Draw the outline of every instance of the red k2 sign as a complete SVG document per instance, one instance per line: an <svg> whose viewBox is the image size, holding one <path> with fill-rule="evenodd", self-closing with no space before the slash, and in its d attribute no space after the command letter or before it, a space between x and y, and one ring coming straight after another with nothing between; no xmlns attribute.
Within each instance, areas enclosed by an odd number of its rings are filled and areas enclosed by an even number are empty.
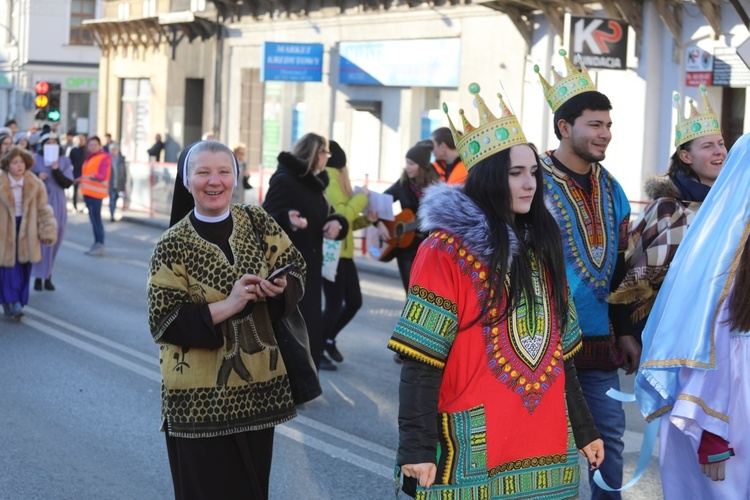
<svg viewBox="0 0 750 500"><path fill-rule="evenodd" d="M623 70L627 68L627 52L628 24L622 21L604 18L598 18L570 16L569 29L570 51L572 56L580 55L587 69L610 69Z"/></svg>

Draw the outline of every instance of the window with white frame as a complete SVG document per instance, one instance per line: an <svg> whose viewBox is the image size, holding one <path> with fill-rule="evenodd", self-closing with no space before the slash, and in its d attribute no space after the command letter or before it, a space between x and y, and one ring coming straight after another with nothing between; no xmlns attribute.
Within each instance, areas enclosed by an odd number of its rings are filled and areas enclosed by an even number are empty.
<svg viewBox="0 0 750 500"><path fill-rule="evenodd" d="M143 0L142 9L142 17L152 17L156 15L156 0Z"/></svg>
<svg viewBox="0 0 750 500"><path fill-rule="evenodd" d="M95 18L96 0L71 0L70 23L70 30L69 43L72 45L93 45L93 39L89 30L83 26L82 21Z"/></svg>
<svg viewBox="0 0 750 500"><path fill-rule="evenodd" d="M118 16L117 16L119 20L125 20L129 19L130 15L129 11L130 9L130 4L127 2L120 2L118 5Z"/></svg>
<svg viewBox="0 0 750 500"><path fill-rule="evenodd" d="M190 1L191 7L191 11L196 12L200 11L204 11L206 8L206 1L204 0L192 0Z"/></svg>

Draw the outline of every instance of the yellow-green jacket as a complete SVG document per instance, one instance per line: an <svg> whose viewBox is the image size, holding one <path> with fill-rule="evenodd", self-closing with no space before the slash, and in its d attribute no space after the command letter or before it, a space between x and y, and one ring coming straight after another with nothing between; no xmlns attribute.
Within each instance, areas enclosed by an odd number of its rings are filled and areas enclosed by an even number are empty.
<svg viewBox="0 0 750 500"><path fill-rule="evenodd" d="M330 181L326 189L326 194L330 204L332 205L337 213L344 216L349 223L349 231L346 237L342 242L340 258L347 258L352 259L354 255L353 231L366 227L370 224L367 220L365 216L360 214L368 202L368 198L362 194L356 194L349 199L339 185L340 170L330 167L325 167L330 179Z"/></svg>

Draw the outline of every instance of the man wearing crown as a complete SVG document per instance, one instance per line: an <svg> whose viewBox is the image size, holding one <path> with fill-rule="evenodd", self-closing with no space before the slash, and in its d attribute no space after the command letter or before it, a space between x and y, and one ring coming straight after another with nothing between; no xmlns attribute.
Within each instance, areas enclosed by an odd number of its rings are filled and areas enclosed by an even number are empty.
<svg viewBox="0 0 750 500"><path fill-rule="evenodd" d="M582 389L604 443L606 458L600 469L605 482L614 489L622 484L625 415L620 402L607 396L606 392L611 388L619 389L618 368L622 366L629 375L637 370L641 348L633 336L627 306L608 304L607 297L621 282L625 272L624 256L627 245L630 205L619 183L600 163L604 158L611 136L610 100L598 91L582 63L576 68L561 50L567 69L567 77L554 72L555 82L552 86L539 74L547 102L554 113L554 130L560 142L559 148L540 155L544 170L545 200L559 227L561 234L568 281L579 317L583 338L583 349L576 355L575 362ZM597 486L590 470L589 477L593 499L620 499L620 492L607 492Z"/></svg>
<svg viewBox="0 0 750 500"><path fill-rule="evenodd" d="M556 222L544 204L542 169L534 148L528 143L518 121L500 97L500 115L496 118L479 94L479 84L469 85L479 112L479 125L472 125L460 109L464 131L459 133L448 118L458 151L469 172L464 186L439 183L426 189L420 205L420 228L429 235L420 246L412 268L407 302L387 346L403 357L399 394L399 424L398 471L405 476L403 490L419 499L493 499L509 498L570 499L578 497L580 469L578 463L579 450L594 470L608 459L577 379L573 356L582 344L575 308L568 289L562 245Z"/></svg>

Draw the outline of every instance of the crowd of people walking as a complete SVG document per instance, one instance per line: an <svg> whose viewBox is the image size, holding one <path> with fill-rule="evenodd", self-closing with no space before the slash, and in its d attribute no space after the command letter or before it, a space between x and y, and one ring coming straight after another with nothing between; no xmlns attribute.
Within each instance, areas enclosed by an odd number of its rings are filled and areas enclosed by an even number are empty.
<svg viewBox="0 0 750 500"><path fill-rule="evenodd" d="M652 200L635 220L623 188L602 164L612 138L612 105L579 61L578 67L561 51L568 75L556 74L551 84L539 73L542 95L551 108L558 147L539 153L500 94L497 104L485 102L477 82L468 86L480 116L476 125L460 110L462 130L444 103L447 124L406 150L401 178L384 190L410 219L400 228L411 235L407 244L390 247L407 299L387 345L401 365L396 479L401 490L416 498L577 498L581 479L588 480L593 499L619 499L622 489L625 417L621 401L607 394L620 388L620 373L635 375L636 399L647 422L659 421L661 477L665 498L748 498L747 470L750 444L743 425L750 412L747 370L750 317L746 307L750 272L749 137L742 137L728 154L717 117L703 87L701 107L691 102L688 116L679 115L673 154L666 174L648 179L644 190ZM148 272L148 319L153 340L161 346L162 423L176 497L268 498L275 426L297 416L296 373L279 323L298 312L304 320L302 349L316 370L333 370L346 359L336 340L363 305L354 249L354 232L372 226L385 245L403 237L370 206L370 187L352 185L347 155L338 142L310 132L281 154L261 207L243 204L242 190L250 188L244 144L230 148L210 137L186 147L179 157L170 226L155 246ZM127 178L126 161L115 141L83 136L63 140L50 131L25 134L0 128L0 299L6 316L21 319L33 276L35 291L54 290L53 267L67 224L67 189L72 187L74 210L81 191L95 240L87 255L105 256L102 201L109 197L111 221ZM582 477L578 457L583 455L590 466ZM326 270L329 250L334 252L332 269Z"/></svg>
<svg viewBox="0 0 750 500"><path fill-rule="evenodd" d="M9 120L0 130L0 160L3 171L0 176L0 211L6 219L0 230L0 240L3 244L3 258L0 267L0 299L6 316L19 320L23 315L23 307L28 303L31 277L35 291L52 291L56 289L52 279L55 261L66 233L68 214L66 190L72 187L72 203L74 211L79 211L79 192L86 205L94 235L94 244L85 254L92 256L104 256L104 228L101 217L101 200L110 197L110 220L114 222L117 199L126 191L127 175L126 159L120 154L119 146L107 135L106 152L99 137L69 134L60 136L46 125L40 129L34 128L26 132L20 131L14 120ZM50 228L54 228L54 235L49 234Z"/></svg>

